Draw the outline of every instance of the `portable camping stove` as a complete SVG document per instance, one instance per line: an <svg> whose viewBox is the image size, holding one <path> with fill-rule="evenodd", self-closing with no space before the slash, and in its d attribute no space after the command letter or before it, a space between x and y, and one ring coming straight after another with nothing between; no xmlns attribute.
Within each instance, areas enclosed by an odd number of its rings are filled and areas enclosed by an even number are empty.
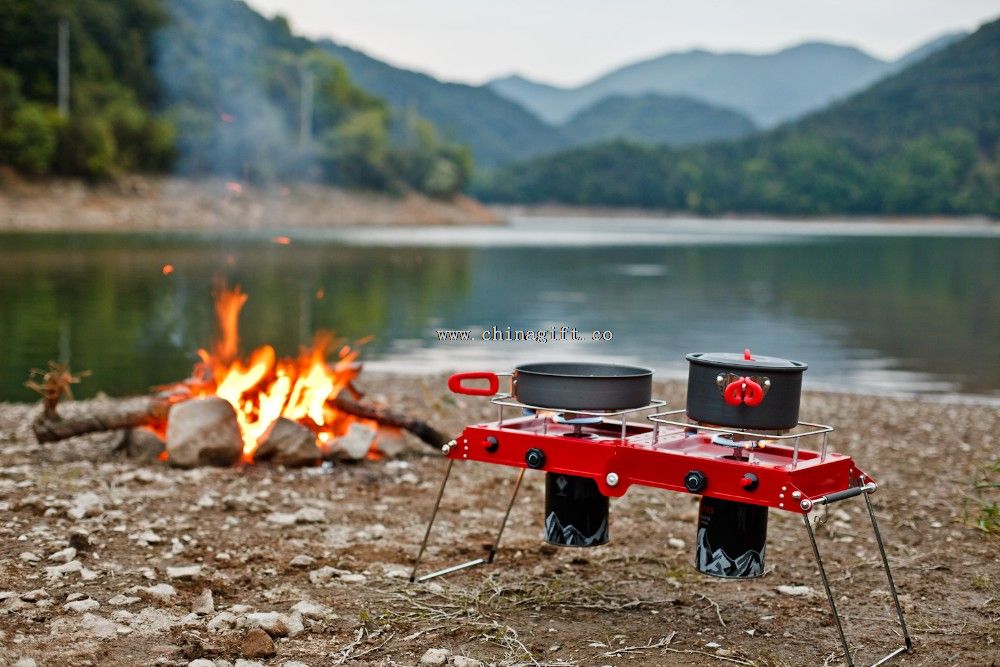
<svg viewBox="0 0 1000 667"><path fill-rule="evenodd" d="M527 468L547 472L545 533L547 542L570 546L592 546L608 542L608 498L623 496L632 484L702 495L695 567L707 574L732 578L746 578L762 575L767 512L770 508L801 514L848 665L855 665L808 514L813 508L863 496L905 643L871 665L875 667L911 650L912 645L870 498L877 488L875 480L858 468L850 456L828 450L828 437L834 427L804 422L780 434L711 426L688 421L684 409L650 414L645 422L628 421L629 415L665 407L665 401L654 400L639 408L615 411L562 410L525 404L515 399L513 382L510 391L491 397L498 410L497 421L469 426L442 450L449 461L409 580L420 582L492 562ZM496 535L485 556L423 575L416 575L455 461L481 461L520 469ZM821 442L819 452L800 447L802 441ZM519 417L505 419L507 408L518 410ZM461 383L448 382L453 391Z"/></svg>

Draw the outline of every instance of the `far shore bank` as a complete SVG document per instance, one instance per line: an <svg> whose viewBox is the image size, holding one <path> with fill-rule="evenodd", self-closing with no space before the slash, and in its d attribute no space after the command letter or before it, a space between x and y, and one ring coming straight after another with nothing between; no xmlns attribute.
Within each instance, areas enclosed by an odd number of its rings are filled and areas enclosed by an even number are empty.
<svg viewBox="0 0 1000 667"><path fill-rule="evenodd" d="M907 225L922 224L936 226L978 226L989 227L1000 226L1000 221L984 216L931 216L861 215L854 216L839 214L816 216L739 213L728 212L710 216L698 215L690 212L622 207L576 206L556 204L519 205L515 204L488 204L489 208L499 219L522 218L594 218L629 220L703 220L707 221L726 220L782 222L796 222L874 223Z"/></svg>
<svg viewBox="0 0 1000 667"><path fill-rule="evenodd" d="M123 232L283 230L359 226L483 225L499 223L501 219L492 211L471 198L459 196L448 201L434 200L415 192L396 197L384 194L359 192L309 184L255 186L240 182L217 179L198 179L130 177L117 182L92 186L76 180L0 181L0 232Z"/></svg>

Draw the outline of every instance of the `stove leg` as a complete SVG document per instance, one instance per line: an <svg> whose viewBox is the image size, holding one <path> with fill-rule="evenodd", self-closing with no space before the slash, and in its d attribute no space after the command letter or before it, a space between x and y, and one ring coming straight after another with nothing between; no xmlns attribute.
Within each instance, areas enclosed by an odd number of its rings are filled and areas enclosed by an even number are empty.
<svg viewBox="0 0 1000 667"><path fill-rule="evenodd" d="M854 667L854 663L846 637L844 633L841 621L820 554L813 530L809 521L809 515L803 515L804 521L813 551L816 562L818 566L824 588L831 608L832 614L844 651L848 667Z"/></svg>
<svg viewBox="0 0 1000 667"><path fill-rule="evenodd" d="M869 493L865 492L864 497L883 565L902 631L904 640L904 646L876 663L872 667L882 664L891 658L903 652L909 653L912 647L912 641L910 637L891 572L887 556L870 498Z"/></svg>
<svg viewBox="0 0 1000 667"><path fill-rule="evenodd" d="M872 663L871 667L877 667L886 663L897 656L911 651L912 643L889 565L888 559L870 498L870 492L866 490L862 494L864 498L871 522L876 543L878 547L884 571L886 575L904 639L904 645L884 656L876 662ZM832 613L845 654L848 666L853 667L854 664L827 576L820 555L815 537L807 514L803 517L817 564Z"/></svg>
<svg viewBox="0 0 1000 667"><path fill-rule="evenodd" d="M518 493L525 473L525 469L520 469L512 494L506 508L503 519L495 538L486 556L452 566L417 577L416 573L429 540L430 534L455 460L450 460L447 468L419 551L410 576L410 583L422 582L479 565L492 563L495 557L498 546Z"/></svg>
<svg viewBox="0 0 1000 667"><path fill-rule="evenodd" d="M421 546L414 563L410 578L411 583L415 582L416 578L416 573L427 545L436 516L447 484L454 464L454 459L450 459L435 502L423 539Z"/></svg>
<svg viewBox="0 0 1000 667"><path fill-rule="evenodd" d="M495 539L489 551L487 559L487 563L492 563L494 559L500 540L511 512L525 473L526 469L521 468L518 475L508 504L501 524L498 531Z"/></svg>

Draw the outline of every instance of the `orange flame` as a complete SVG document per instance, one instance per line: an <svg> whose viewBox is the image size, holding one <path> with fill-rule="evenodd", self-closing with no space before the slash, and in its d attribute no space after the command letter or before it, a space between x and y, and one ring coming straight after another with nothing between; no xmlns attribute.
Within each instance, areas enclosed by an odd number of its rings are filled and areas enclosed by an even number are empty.
<svg viewBox="0 0 1000 667"><path fill-rule="evenodd" d="M357 375L360 369L357 363L358 352L345 345L340 349L336 363L328 363L328 353L334 341L330 333L317 334L312 345L301 350L297 358L278 358L272 345L264 345L253 351L246 362L239 358L239 315L249 297L237 287L232 290L220 285L215 291L215 309L221 335L210 351L201 348L198 352L201 360L190 383L195 396L218 396L228 401L236 411L244 442L244 460L251 461L261 439L280 416L307 426L317 433L319 447L346 432L353 418L338 413L330 403Z"/></svg>

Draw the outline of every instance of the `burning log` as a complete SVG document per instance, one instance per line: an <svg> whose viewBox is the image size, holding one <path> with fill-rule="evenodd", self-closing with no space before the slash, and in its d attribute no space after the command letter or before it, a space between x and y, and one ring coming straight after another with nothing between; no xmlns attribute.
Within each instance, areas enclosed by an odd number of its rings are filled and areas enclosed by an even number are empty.
<svg viewBox="0 0 1000 667"><path fill-rule="evenodd" d="M394 427L406 430L432 447L439 449L451 439L427 423L412 417L398 413L386 408L360 402L339 395L329 402L339 411L354 416L375 421L382 425Z"/></svg>
<svg viewBox="0 0 1000 667"><path fill-rule="evenodd" d="M32 428L39 443L50 443L85 434L146 426L165 423L171 407L175 404L190 398L189 394L174 392L133 399L119 404L107 406L83 416L63 418L56 409L56 405L49 406L35 419ZM353 416L371 420L383 425L406 430L434 448L441 448L450 438L422 420L395 412L390 409L339 396L328 402L337 410Z"/></svg>

